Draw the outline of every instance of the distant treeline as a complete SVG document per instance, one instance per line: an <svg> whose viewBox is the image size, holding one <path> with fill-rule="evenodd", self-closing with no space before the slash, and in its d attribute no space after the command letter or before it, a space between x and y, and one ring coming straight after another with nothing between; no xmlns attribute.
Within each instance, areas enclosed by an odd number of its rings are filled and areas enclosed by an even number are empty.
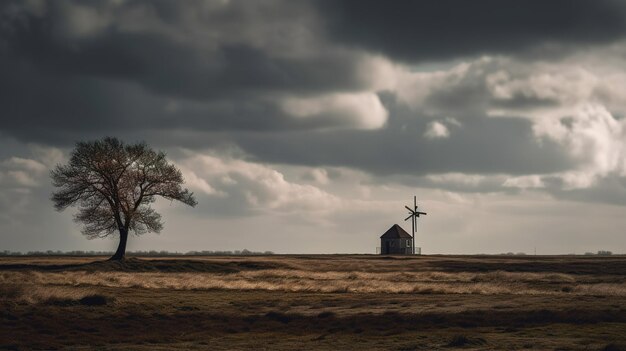
<svg viewBox="0 0 626 351"><path fill-rule="evenodd" d="M208 250L200 251L189 251L184 253L180 252L158 251L154 250L146 251L135 251L127 252L127 256L215 256L238 255L272 255L275 253L271 251L258 252L245 249L242 250L226 251L212 251ZM68 251L53 250L41 251L29 251L25 253L6 250L0 252L0 256L108 256L113 255L114 251L84 251L80 250Z"/></svg>
<svg viewBox="0 0 626 351"><path fill-rule="evenodd" d="M606 250L600 250L596 252L598 253L589 252L585 252L584 255L589 256L589 255L608 256L609 256L614 254L610 251ZM515 253L511 252L507 252L509 253L501 253L497 255L514 256L522 256L527 255L526 253L522 252ZM572 253L568 255L578 255L573 253Z"/></svg>
<svg viewBox="0 0 626 351"><path fill-rule="evenodd" d="M127 256L141 256L145 257L154 256L208 256L257 255L274 255L275 253L271 251L260 252L244 249L242 250L212 251L208 250L200 251L176 252L149 250L151 251L133 251L127 252ZM80 250L68 251L53 250L41 251L16 252L14 251L5 250L0 252L0 256L109 256L113 255L114 251L84 251ZM610 251L605 250L601 250L596 253L589 252L585 252L584 255L610 256L614 254ZM524 256L528 254L522 252L515 253L510 252L505 253L499 253L494 255L511 256ZM482 255L493 255L483 253ZM568 255L577 255L572 253Z"/></svg>
<svg viewBox="0 0 626 351"><path fill-rule="evenodd" d="M613 254L611 251L604 250L600 250L599 252L598 250L596 254L595 254L591 252L586 252L585 255L594 255L605 256L609 256Z"/></svg>

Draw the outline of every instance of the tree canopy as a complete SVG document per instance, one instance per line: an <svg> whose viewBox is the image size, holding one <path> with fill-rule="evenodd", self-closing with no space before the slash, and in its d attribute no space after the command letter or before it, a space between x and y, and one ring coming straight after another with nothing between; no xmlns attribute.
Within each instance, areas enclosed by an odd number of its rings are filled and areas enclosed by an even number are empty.
<svg viewBox="0 0 626 351"><path fill-rule="evenodd" d="M89 239L109 236L117 232L120 236L120 242L117 250L112 259L124 259L126 244L129 232L139 235L149 232L160 232L163 227L160 215L150 206L159 196L166 199L179 201L192 207L197 204L192 192L183 187L184 181L181 171L167 161L165 153L153 150L145 143L127 144L116 138L108 137L100 140L76 143L68 164L56 166L51 172L52 184L58 188L51 196L55 208L60 211L72 206L77 206L78 210L74 220L84 224L82 231Z"/></svg>

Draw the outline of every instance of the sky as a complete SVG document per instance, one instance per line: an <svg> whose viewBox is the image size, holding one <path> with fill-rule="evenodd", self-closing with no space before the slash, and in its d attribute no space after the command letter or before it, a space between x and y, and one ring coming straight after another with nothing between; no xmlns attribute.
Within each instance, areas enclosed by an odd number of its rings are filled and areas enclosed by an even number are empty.
<svg viewBox="0 0 626 351"><path fill-rule="evenodd" d="M0 3L0 250L115 250L118 238L86 240L71 210L56 212L52 207L50 169L66 162L75 143L113 135L129 143L143 141L166 154L182 171L187 185L199 202L195 208L160 199L154 206L164 218L164 231L129 238L128 250L247 250L283 253L376 253L380 235L396 222L411 231L405 208L417 196L419 207L429 214L420 218L417 245L426 254L519 253L560 254L626 250L626 3L619 1L557 0L553 1L449 0L401 2L359 0L163 1L6 1Z"/></svg>

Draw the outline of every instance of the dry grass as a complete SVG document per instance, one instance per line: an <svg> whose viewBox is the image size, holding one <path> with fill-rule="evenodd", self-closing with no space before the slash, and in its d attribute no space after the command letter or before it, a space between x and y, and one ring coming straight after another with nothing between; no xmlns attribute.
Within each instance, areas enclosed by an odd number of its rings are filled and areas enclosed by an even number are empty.
<svg viewBox="0 0 626 351"><path fill-rule="evenodd" d="M612 296L621 297L626 296L626 284L622 283L620 284L601 283L597 284L584 284L573 287L573 291L575 294L597 296Z"/></svg>
<svg viewBox="0 0 626 351"><path fill-rule="evenodd" d="M85 287L60 286L32 283L4 282L0 283L0 299L5 299L5 301L11 301L30 304L49 303L70 303L82 300L87 297L98 295L96 289Z"/></svg>
<svg viewBox="0 0 626 351"><path fill-rule="evenodd" d="M258 290L296 292L342 293L366 293L475 294L553 295L568 294L599 296L626 296L626 283L586 283L594 278L558 273L538 273L497 271L485 273L406 272L396 273L361 272L344 272L340 271L318 272L298 270L270 269L242 271L228 274L216 273L161 273L141 272L137 273L121 272L90 272L80 271L46 272L33 271L0 273L0 284L9 286L22 284L28 282L28 290L35 292L42 287L62 294L64 287L93 287L198 290L222 289L229 290Z"/></svg>
<svg viewBox="0 0 626 351"><path fill-rule="evenodd" d="M249 349L272 350L313 349L336 350L430 350L467 349L618 350L626 341L626 259L549 258L450 257L388 258L357 256L291 256L287 257L218 257L187 259L134 259L124 263L94 262L81 258L60 258L0 260L0 349L188 350L192 349L241 350Z"/></svg>

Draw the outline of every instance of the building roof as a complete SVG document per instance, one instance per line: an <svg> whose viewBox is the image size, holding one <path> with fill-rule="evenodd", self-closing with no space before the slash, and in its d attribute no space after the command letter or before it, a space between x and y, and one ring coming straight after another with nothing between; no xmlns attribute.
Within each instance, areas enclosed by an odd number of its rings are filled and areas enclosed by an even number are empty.
<svg viewBox="0 0 626 351"><path fill-rule="evenodd" d="M407 238L411 238L413 237L409 234L401 227L398 224L394 224L391 228L384 233L380 238L390 239Z"/></svg>

